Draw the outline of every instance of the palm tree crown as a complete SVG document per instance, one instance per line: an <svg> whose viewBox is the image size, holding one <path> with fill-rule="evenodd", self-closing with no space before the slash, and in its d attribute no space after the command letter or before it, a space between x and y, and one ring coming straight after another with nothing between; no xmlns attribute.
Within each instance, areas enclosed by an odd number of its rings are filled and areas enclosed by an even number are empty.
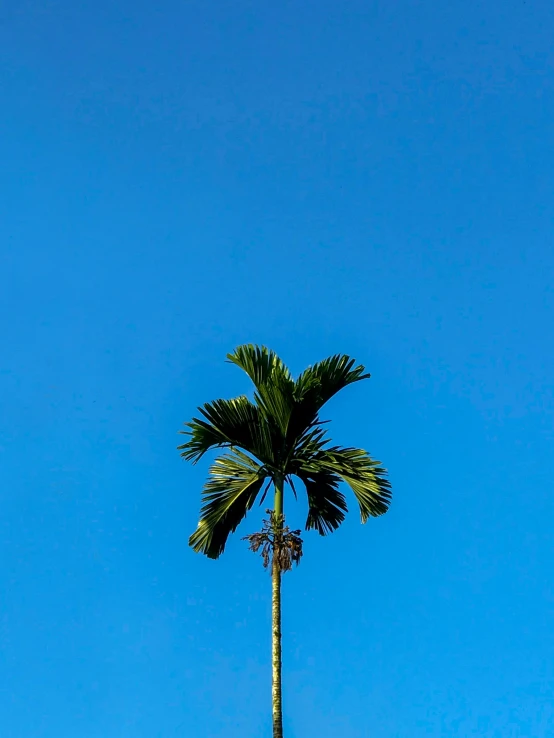
<svg viewBox="0 0 554 738"><path fill-rule="evenodd" d="M195 550L217 559L224 550L229 534L235 531L258 497L262 503L271 484L280 489L288 482L296 497L295 477L305 485L308 501L307 530L315 529L322 535L332 532L343 522L347 508L345 497L339 488L341 481L347 482L357 499L363 524L369 517L384 514L390 505L391 491L385 469L364 450L331 445L319 414L323 405L344 387L370 377L365 368L346 355L335 355L308 368L295 379L278 356L266 347L243 345L227 356L228 360L245 371L255 385L254 402L243 395L231 400L222 399L207 403L199 408L201 416L186 424L188 440L179 447L182 457L195 463L211 448L228 449L212 463L204 488L200 521L189 542Z"/></svg>

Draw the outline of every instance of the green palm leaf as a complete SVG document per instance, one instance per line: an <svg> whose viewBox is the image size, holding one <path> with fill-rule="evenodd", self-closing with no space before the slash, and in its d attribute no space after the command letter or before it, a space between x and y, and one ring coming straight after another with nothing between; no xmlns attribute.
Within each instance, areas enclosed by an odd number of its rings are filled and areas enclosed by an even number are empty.
<svg viewBox="0 0 554 738"><path fill-rule="evenodd" d="M317 472L309 472L299 471L298 476L303 482L306 488L309 509L306 524L306 530L315 529L323 536L337 529L344 520L347 510L346 499L339 489L341 479L336 475L325 471Z"/></svg>
<svg viewBox="0 0 554 738"><path fill-rule="evenodd" d="M224 550L228 536L234 532L254 503L267 476L265 468L237 449L233 449L231 453L226 454L216 459L210 468L208 479L203 489L201 514L197 529L189 539L189 543L196 552L204 553L210 558L217 558Z"/></svg>
<svg viewBox="0 0 554 738"><path fill-rule="evenodd" d="M361 365L356 366L355 360L347 355L338 354L328 358L309 367L298 377L296 384L299 397L310 394L319 405L318 410L340 390L353 383L369 378L370 374L365 372L365 367Z"/></svg>
<svg viewBox="0 0 554 738"><path fill-rule="evenodd" d="M233 352L227 355L228 361L243 369L250 378L257 389L267 384L277 373L292 380L289 370L275 352L264 346L257 346L250 344L246 344L236 348Z"/></svg>
<svg viewBox="0 0 554 738"><path fill-rule="evenodd" d="M198 409L204 418L195 418L184 425L189 429L180 433L189 436L188 441L178 447L183 458L196 463L209 449L224 447L240 447L250 452L264 463L271 463L275 439L272 436L271 429L261 414L260 409L244 396L240 396L231 400L220 399L203 405Z"/></svg>
<svg viewBox="0 0 554 738"><path fill-rule="evenodd" d="M256 389L254 399L256 404L264 414L268 425L279 432L284 439L286 435L290 417L294 406L295 383L288 369L276 353L263 346L243 345L227 356L229 361L243 369L253 382Z"/></svg>
<svg viewBox="0 0 554 738"><path fill-rule="evenodd" d="M349 485L356 497L360 510L362 524L366 522L369 517L375 517L386 513L389 507L391 499L391 486L386 476L386 471L380 462L372 459L368 453L362 449L352 448L331 447L324 450L315 455L309 467L313 465L317 469L336 475Z"/></svg>
<svg viewBox="0 0 554 738"><path fill-rule="evenodd" d="M356 365L355 360L346 355L337 354L307 368L297 379L295 385L295 406L290 418L287 430L287 442L292 442L308 429L318 422L318 414L324 404L342 389L349 385L370 377L363 365Z"/></svg>

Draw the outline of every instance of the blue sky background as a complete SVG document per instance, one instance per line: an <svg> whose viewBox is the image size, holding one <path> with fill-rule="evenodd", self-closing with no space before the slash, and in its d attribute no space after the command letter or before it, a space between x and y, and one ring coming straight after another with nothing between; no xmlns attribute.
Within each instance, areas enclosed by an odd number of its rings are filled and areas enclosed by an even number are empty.
<svg viewBox="0 0 554 738"><path fill-rule="evenodd" d="M326 540L307 534L303 565L284 581L285 724L288 738L544 737L554 731L553 443L553 330L554 6L545 0L296 1L4 0L0 10L0 432L0 721L3 738L227 738L269 735L269 579L237 535L220 562L207 561L188 550L207 464L188 468L175 451L180 426L204 400L237 394L247 387L239 371L223 363L226 352L241 342L266 342L296 370L333 352L348 352L369 366L371 381L351 389L329 406L336 442L365 446L389 468L395 496L390 514L361 528L355 510L341 531ZM287 501L289 521L299 524L306 510ZM257 529L258 512L239 531Z"/></svg>

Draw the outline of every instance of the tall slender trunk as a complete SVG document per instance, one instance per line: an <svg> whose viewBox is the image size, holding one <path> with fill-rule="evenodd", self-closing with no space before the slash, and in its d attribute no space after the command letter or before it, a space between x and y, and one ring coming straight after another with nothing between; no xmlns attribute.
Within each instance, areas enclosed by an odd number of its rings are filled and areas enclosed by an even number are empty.
<svg viewBox="0 0 554 738"><path fill-rule="evenodd" d="M273 738L283 738L282 715L282 684L281 680L282 668L281 637L282 639L281 622L281 572L279 566L274 562L272 574L272 704ZM283 478L275 478L274 513L279 521L283 513Z"/></svg>

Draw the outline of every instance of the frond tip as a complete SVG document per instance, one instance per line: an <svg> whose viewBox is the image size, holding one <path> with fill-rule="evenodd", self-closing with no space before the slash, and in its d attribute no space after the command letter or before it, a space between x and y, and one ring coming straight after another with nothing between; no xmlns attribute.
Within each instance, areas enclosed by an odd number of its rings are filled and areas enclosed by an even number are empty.
<svg viewBox="0 0 554 738"><path fill-rule="evenodd" d="M269 349L265 346L258 346L251 344L245 344L237 347L232 353L227 354L227 360L245 371L257 389L269 383L273 377L277 374L285 377L291 379L290 372L283 362L273 350Z"/></svg>

